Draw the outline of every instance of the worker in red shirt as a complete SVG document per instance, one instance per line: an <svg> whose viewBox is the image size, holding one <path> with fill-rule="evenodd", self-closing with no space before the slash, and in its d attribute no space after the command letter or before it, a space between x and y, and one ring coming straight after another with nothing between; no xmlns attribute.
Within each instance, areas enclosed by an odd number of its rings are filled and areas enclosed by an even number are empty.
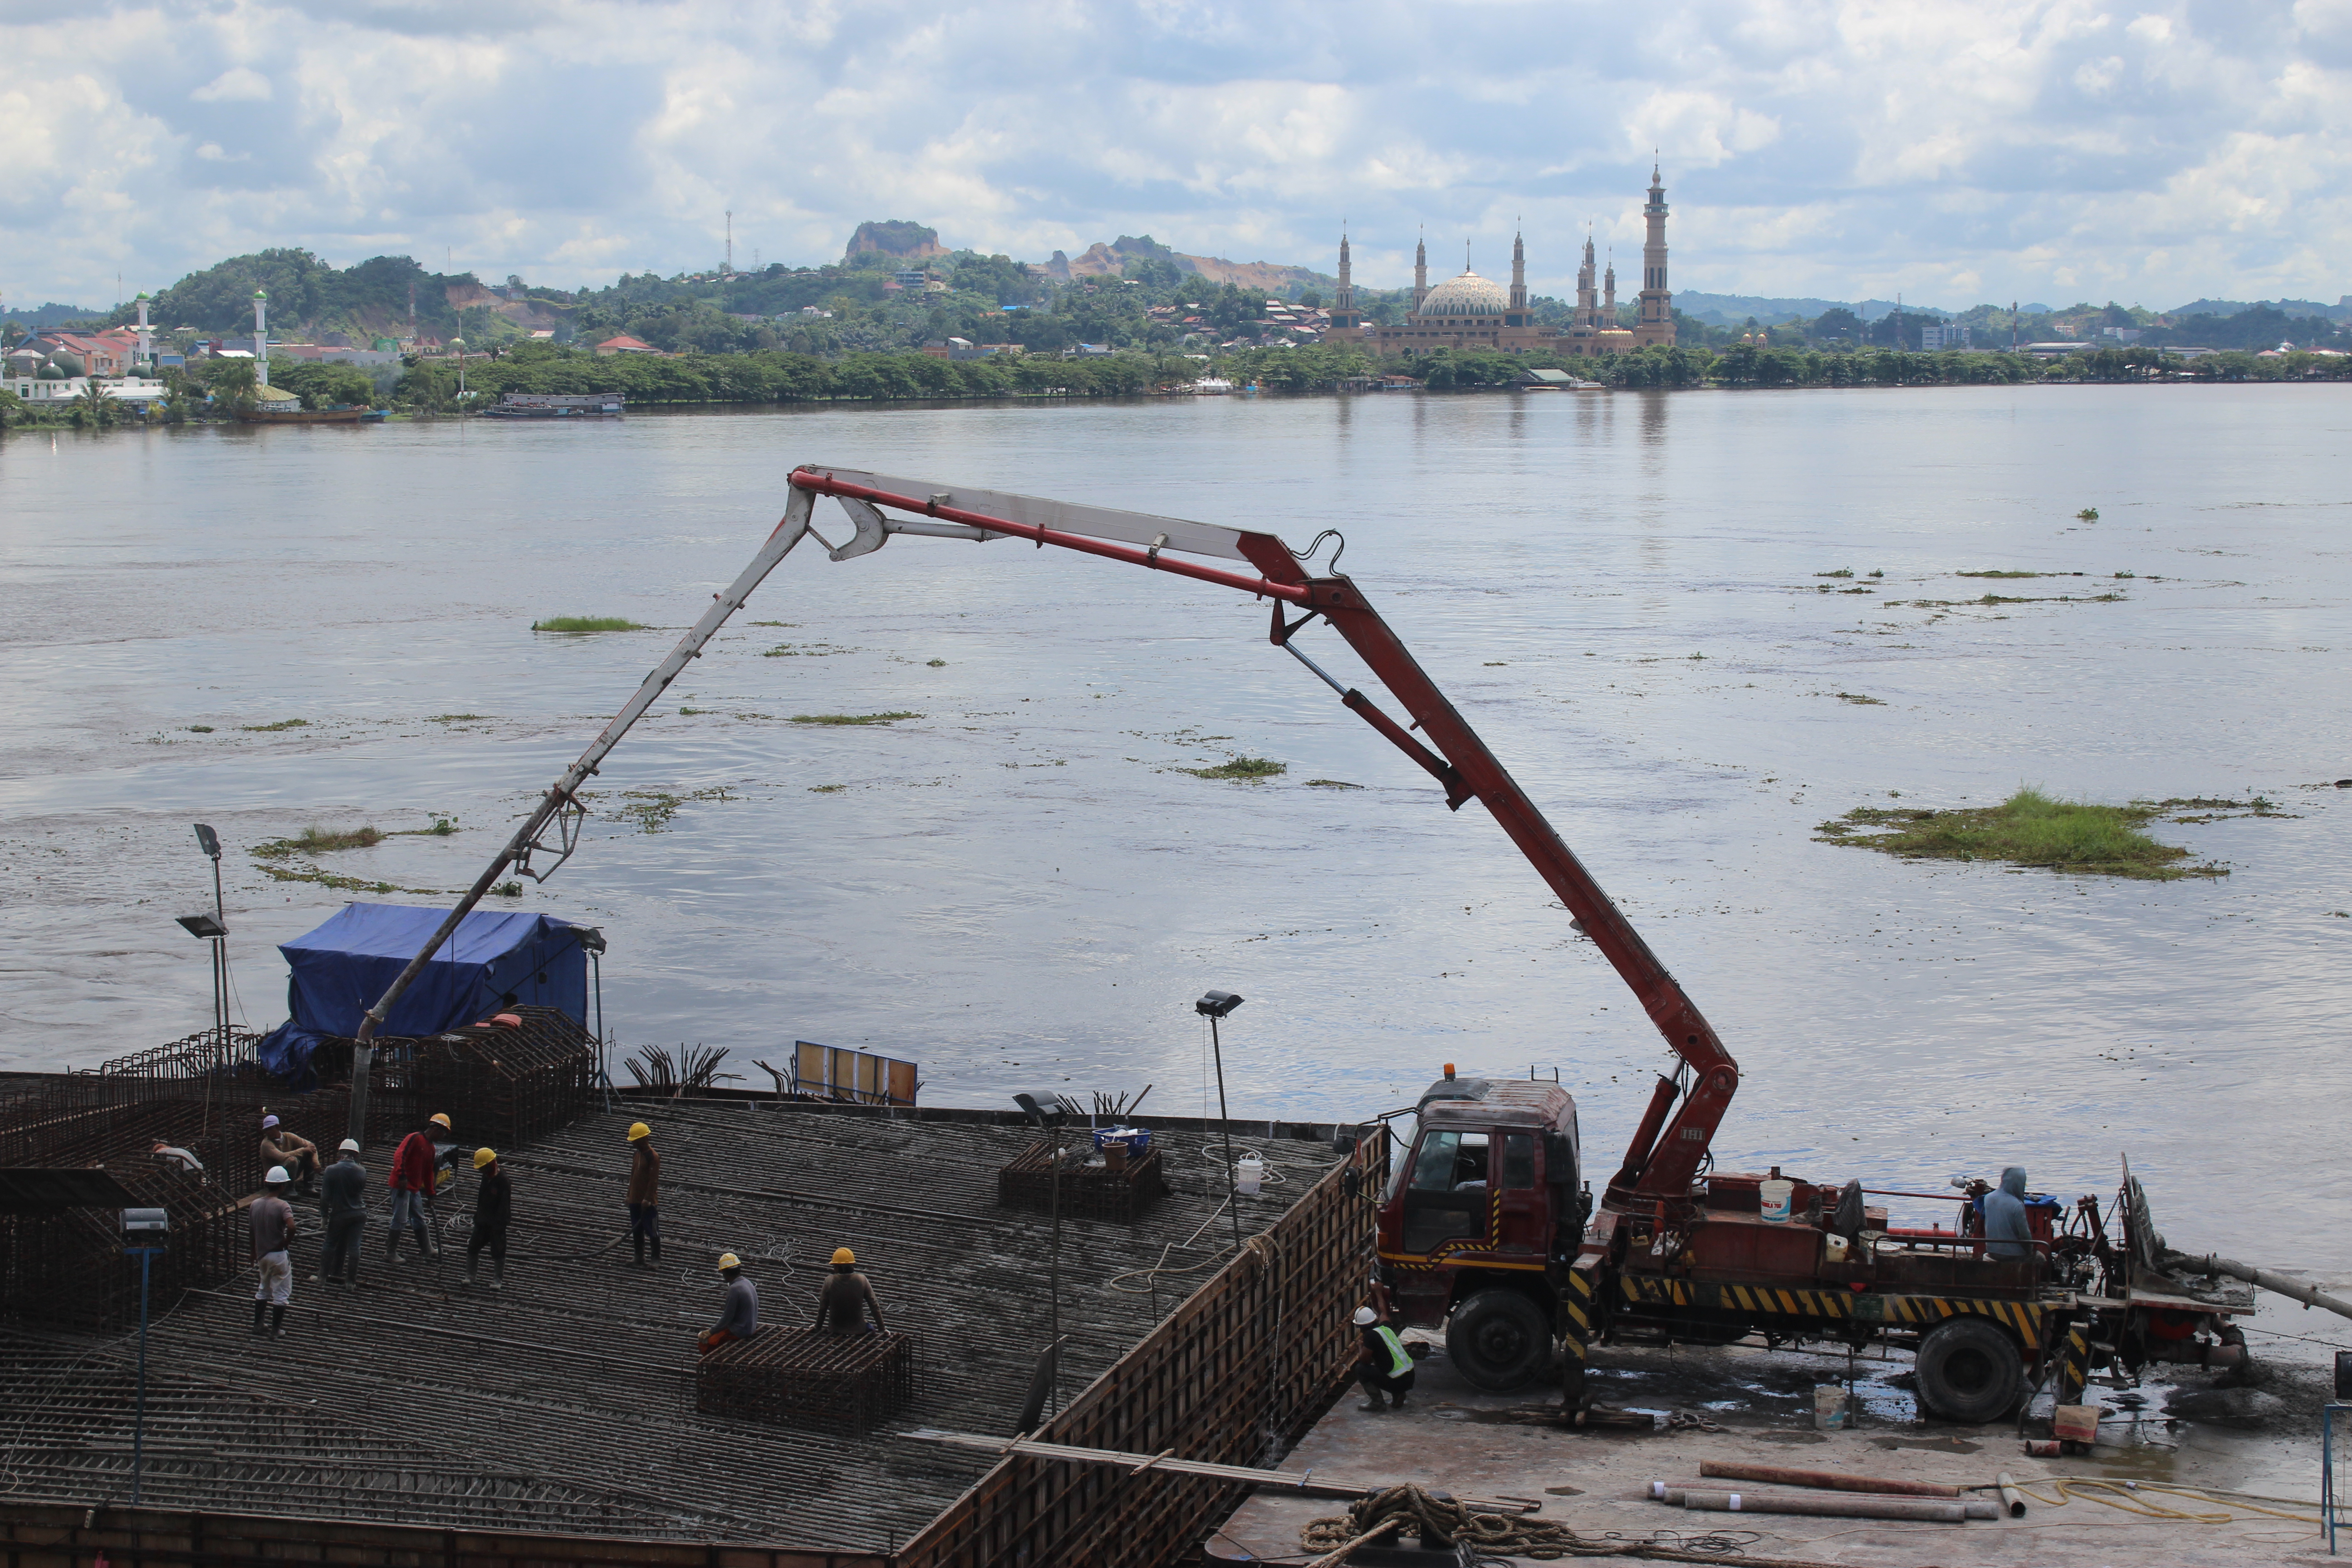
<svg viewBox="0 0 2352 1568"><path fill-rule="evenodd" d="M438 1249L425 1214L425 1205L436 1188L437 1154L436 1133L448 1134L452 1125L446 1113L434 1113L422 1128L408 1134L396 1148L388 1182L392 1191L392 1212L386 1261L397 1260L399 1238L404 1226L414 1226L421 1256L437 1256Z"/></svg>

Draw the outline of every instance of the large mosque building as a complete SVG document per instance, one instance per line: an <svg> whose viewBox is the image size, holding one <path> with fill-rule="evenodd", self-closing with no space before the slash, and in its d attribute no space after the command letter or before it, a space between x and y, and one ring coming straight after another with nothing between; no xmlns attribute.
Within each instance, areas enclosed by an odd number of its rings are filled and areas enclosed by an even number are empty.
<svg viewBox="0 0 2352 1568"><path fill-rule="evenodd" d="M1349 241L1343 236L1339 251L1339 281L1328 339L1360 342L1381 354L1415 355L1443 348L1588 355L1623 353L1651 346L1672 346L1676 340L1667 279L1666 206L1659 168L1654 167L1647 202L1643 277L1635 327L1620 325L1613 262L1597 280L1594 245L1588 237L1578 276L1577 304L1569 326L1537 326L1528 299L1523 237L1514 237L1511 284L1507 289L1470 269L1432 289L1428 282L1425 242L1417 245L1412 308L1401 326L1366 325L1354 304Z"/></svg>

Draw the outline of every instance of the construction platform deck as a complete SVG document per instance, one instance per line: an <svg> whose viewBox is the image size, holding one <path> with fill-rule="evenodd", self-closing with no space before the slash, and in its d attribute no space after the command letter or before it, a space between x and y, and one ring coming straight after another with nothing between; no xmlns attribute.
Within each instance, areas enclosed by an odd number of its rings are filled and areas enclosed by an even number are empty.
<svg viewBox="0 0 2352 1568"><path fill-rule="evenodd" d="M502 1291L463 1283L470 1171L440 1203L446 1247L438 1260L384 1262L384 1149L370 1150L372 1211L355 1291L318 1283L316 1207L299 1204L295 1296L282 1341L251 1337L252 1272L186 1297L151 1328L142 1496L146 1509L383 1525L774 1548L887 1560L971 1489L991 1460L892 1436L912 1426L1011 1435L1047 1334L1049 1220L996 1205L996 1174L1036 1133L992 1113L928 1110L890 1116L718 1099L626 1102L501 1155L514 1183L511 1248ZM869 1436L794 1431L697 1412L694 1339L719 1312L719 1253L734 1250L759 1288L763 1323L806 1324L832 1249L847 1245L875 1284L892 1327L914 1336L917 1362L911 1402ZM1222 1174L1200 1127L1154 1119L1171 1191L1137 1222L1063 1218L1065 1401L1112 1366L1234 1258ZM11 1505L120 1510L131 1497L136 1341L0 1324L0 1454ZM1268 1230L1345 1159L1329 1143L1255 1123L1271 1178L1262 1196L1242 1200L1244 1234ZM625 1230L626 1126L647 1121L664 1158L660 1268L633 1269Z"/></svg>

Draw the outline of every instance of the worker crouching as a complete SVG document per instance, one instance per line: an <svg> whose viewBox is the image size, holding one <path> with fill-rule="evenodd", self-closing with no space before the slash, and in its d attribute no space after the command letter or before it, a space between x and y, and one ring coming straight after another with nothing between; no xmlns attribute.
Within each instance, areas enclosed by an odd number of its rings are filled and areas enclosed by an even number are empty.
<svg viewBox="0 0 2352 1568"><path fill-rule="evenodd" d="M1355 1376L1368 1395L1368 1402L1359 1408L1367 1412L1381 1412L1390 1407L1383 1402L1383 1394L1392 1397L1395 1408L1402 1409L1415 1379L1416 1369L1395 1331L1381 1321L1372 1307L1359 1308L1351 1321L1360 1329L1361 1354L1354 1368Z"/></svg>
<svg viewBox="0 0 2352 1568"><path fill-rule="evenodd" d="M502 1289L512 1197L512 1180L503 1170L495 1151L487 1147L477 1149L472 1160L478 1177L477 1197L467 1252L467 1283L477 1284L480 1252L487 1248L492 1257L492 1289Z"/></svg>
<svg viewBox="0 0 2352 1568"><path fill-rule="evenodd" d="M717 1264L727 1289L721 1317L714 1326L698 1336L698 1352L705 1355L735 1340L751 1338L758 1332L758 1293L752 1282L742 1276L740 1262L736 1255L730 1252L720 1255Z"/></svg>
<svg viewBox="0 0 2352 1568"><path fill-rule="evenodd" d="M851 1333L884 1331L885 1326L877 1298L867 1278L857 1270L855 1255L849 1247L837 1248L831 1258L832 1273L819 1292L816 1326L821 1332ZM866 1320L870 1312L870 1329Z"/></svg>

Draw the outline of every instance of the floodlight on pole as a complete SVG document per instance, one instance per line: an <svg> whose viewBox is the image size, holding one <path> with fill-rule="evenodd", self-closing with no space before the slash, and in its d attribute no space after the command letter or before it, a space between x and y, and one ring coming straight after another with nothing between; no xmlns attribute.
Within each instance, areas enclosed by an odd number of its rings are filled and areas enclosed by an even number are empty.
<svg viewBox="0 0 2352 1568"><path fill-rule="evenodd" d="M1062 1336L1059 1325L1059 1256L1061 1235L1059 1191L1063 1150L1061 1132L1067 1109L1057 1090L1018 1091L1012 1097L1035 1127L1052 1131L1052 1160L1050 1211L1052 1230L1049 1255L1049 1319L1048 1340L1052 1360L1047 1393L1052 1407L1058 1410L1059 1350Z"/></svg>
<svg viewBox="0 0 2352 1568"><path fill-rule="evenodd" d="M128 1254L140 1258L142 1276L140 1347L139 1351L133 1464L131 1500L132 1508L140 1507L143 1464L143 1423L146 1386L146 1364L152 1258L165 1250L164 1241L168 1229L168 1213L164 1208L124 1208L120 1215Z"/></svg>
<svg viewBox="0 0 2352 1568"><path fill-rule="evenodd" d="M1195 1003L1196 1012L1209 1019L1211 1026L1228 1186L1227 1206L1231 1215L1234 1246L1237 1255L1242 1244L1238 1206L1237 1169L1234 1155L1222 1063L1221 1043L1218 1028L1219 1020L1230 1016L1245 1000L1237 994L1212 989Z"/></svg>

